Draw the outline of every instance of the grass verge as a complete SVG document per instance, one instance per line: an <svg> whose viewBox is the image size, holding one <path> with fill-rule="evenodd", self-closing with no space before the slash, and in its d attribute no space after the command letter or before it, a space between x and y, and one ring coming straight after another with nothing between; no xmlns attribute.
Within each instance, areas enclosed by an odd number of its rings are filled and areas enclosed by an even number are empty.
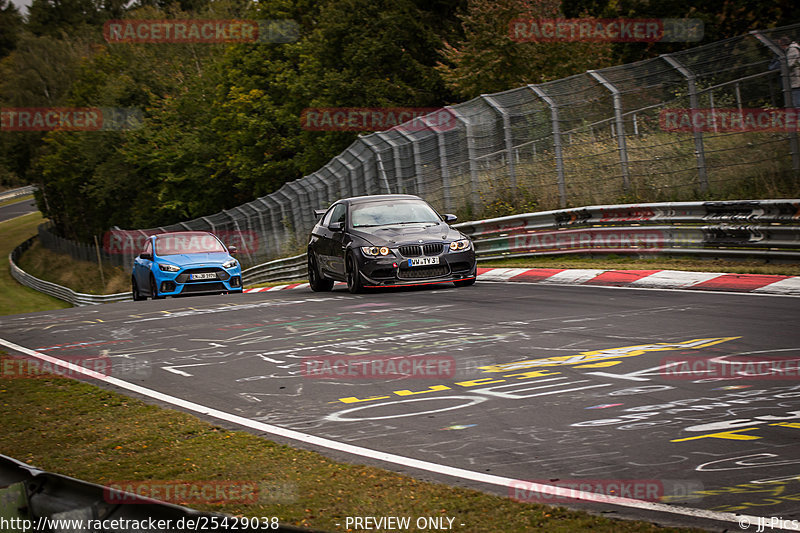
<svg viewBox="0 0 800 533"><path fill-rule="evenodd" d="M56 299L24 286L16 282L11 276L7 263L0 270L0 315L33 312L43 310L71 307L69 303ZM37 212L22 216L0 223L0 254L5 263L10 252L25 240L37 233L37 226L43 222L41 213Z"/></svg>
<svg viewBox="0 0 800 533"><path fill-rule="evenodd" d="M465 532L525 532L540 528L552 532L592 531L613 532L682 531L642 522L616 520L560 508L520 502L467 489L421 481L373 467L344 464L314 452L295 449L243 431L231 431L183 413L161 408L86 384L59 377L32 379L0 379L0 412L5 430L0 435L1 452L47 470L106 485L133 480L210 482L227 480L254 483L266 488L256 504L231 501L213 505L191 505L195 508L246 516L276 516L283 523L341 532L346 516L454 517L454 524L466 524L456 529Z"/></svg>
<svg viewBox="0 0 800 533"><path fill-rule="evenodd" d="M87 384L56 376L33 379L12 378L0 372L0 419L4 420L0 438L0 452L43 469L106 485L119 481L254 481L267 488L257 503L227 502L221 505L191 505L196 508L247 516L276 516L284 523L335 531L347 516L426 516L455 518L459 532L525 532L538 529L562 533L585 530L608 532L689 531L633 521L621 521L560 508L520 502L475 491L422 481L373 467L345 464L331 460L318 453L295 449L243 431L233 431L205 422L191 415L159 407ZM0 313L7 314L49 310L68 307L65 303L21 286L4 269L0 277ZM35 233L42 216L37 213L0 223L0 250L7 256L11 249ZM0 352L0 369L10 357Z"/></svg>

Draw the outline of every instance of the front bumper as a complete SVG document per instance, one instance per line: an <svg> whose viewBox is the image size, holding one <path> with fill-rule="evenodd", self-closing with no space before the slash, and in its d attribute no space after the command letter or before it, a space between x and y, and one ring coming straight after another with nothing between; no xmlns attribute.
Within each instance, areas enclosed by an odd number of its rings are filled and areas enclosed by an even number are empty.
<svg viewBox="0 0 800 533"><path fill-rule="evenodd" d="M177 272L159 271L155 276L159 296L176 296L230 292L242 292L242 280L240 267L225 269L219 266L193 266L189 268L184 268ZM212 279L193 279L195 274L215 274Z"/></svg>
<svg viewBox="0 0 800 533"><path fill-rule="evenodd" d="M437 256L439 260L438 265L418 266L412 267L408 265L408 258L398 255L374 258L359 253L359 267L365 287L384 287L416 285L438 283L445 283L475 278L478 269L473 248L465 251L455 252L449 251Z"/></svg>

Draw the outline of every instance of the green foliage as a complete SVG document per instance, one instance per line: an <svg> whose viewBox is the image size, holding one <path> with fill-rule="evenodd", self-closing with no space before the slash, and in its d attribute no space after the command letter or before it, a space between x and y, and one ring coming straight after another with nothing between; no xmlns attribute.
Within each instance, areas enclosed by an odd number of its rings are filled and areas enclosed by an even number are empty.
<svg viewBox="0 0 800 533"><path fill-rule="evenodd" d="M16 47L16 43L23 28L23 20L21 14L14 4L7 0L0 0L0 58L6 56Z"/></svg>
<svg viewBox="0 0 800 533"><path fill-rule="evenodd" d="M529 20L562 18L559 0L470 0L466 13L460 16L465 38L455 44L444 44L443 57L437 68L448 87L461 98L468 99L484 93L498 92L532 83L539 83L580 73L586 70L601 68L610 64L610 45L606 43L566 42L549 42L543 43L519 42L511 38L510 23L518 19Z"/></svg>

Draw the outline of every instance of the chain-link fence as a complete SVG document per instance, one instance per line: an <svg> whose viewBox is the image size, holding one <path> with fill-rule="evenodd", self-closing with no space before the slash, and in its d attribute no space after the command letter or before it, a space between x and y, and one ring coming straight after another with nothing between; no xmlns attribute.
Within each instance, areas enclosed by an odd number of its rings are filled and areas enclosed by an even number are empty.
<svg viewBox="0 0 800 533"><path fill-rule="evenodd" d="M227 211L166 227L143 230L139 234L190 229L228 234L228 241L240 244L242 263L253 266L269 259L302 252L306 236L315 223L314 209L324 208L339 198L364 194L405 193L421 195L442 212L456 212L462 220L509 213L491 209L506 206L528 211L607 203L695 200L712 195L718 198L747 198L756 180L760 180L760 193L797 196L800 171L797 125L788 128L789 120L769 128L761 124L727 125L725 112L791 109L791 74L779 39L785 35L794 41L800 37L800 24L762 31L639 62L580 74L572 77L484 96L435 112L450 114L453 127L442 127L443 121L432 114L412 128L403 126L362 136L317 172L284 185L278 191ZM139 249L134 241L120 245L115 258L127 269ZM718 110L721 114L713 120L708 119ZM697 117L706 120L699 127Z"/></svg>

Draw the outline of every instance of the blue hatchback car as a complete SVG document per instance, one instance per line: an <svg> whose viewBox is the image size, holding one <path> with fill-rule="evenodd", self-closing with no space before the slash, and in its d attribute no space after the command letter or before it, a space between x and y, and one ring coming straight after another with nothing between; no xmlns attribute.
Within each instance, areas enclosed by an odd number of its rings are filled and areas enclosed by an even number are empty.
<svg viewBox="0 0 800 533"><path fill-rule="evenodd" d="M229 250L214 234L200 231L188 231L157 234L149 237L139 255L135 258L132 273L132 294L134 300L159 299L168 296L180 296L192 294L227 293L242 293L242 276L240 263L233 256L236 252L234 246Z"/></svg>

